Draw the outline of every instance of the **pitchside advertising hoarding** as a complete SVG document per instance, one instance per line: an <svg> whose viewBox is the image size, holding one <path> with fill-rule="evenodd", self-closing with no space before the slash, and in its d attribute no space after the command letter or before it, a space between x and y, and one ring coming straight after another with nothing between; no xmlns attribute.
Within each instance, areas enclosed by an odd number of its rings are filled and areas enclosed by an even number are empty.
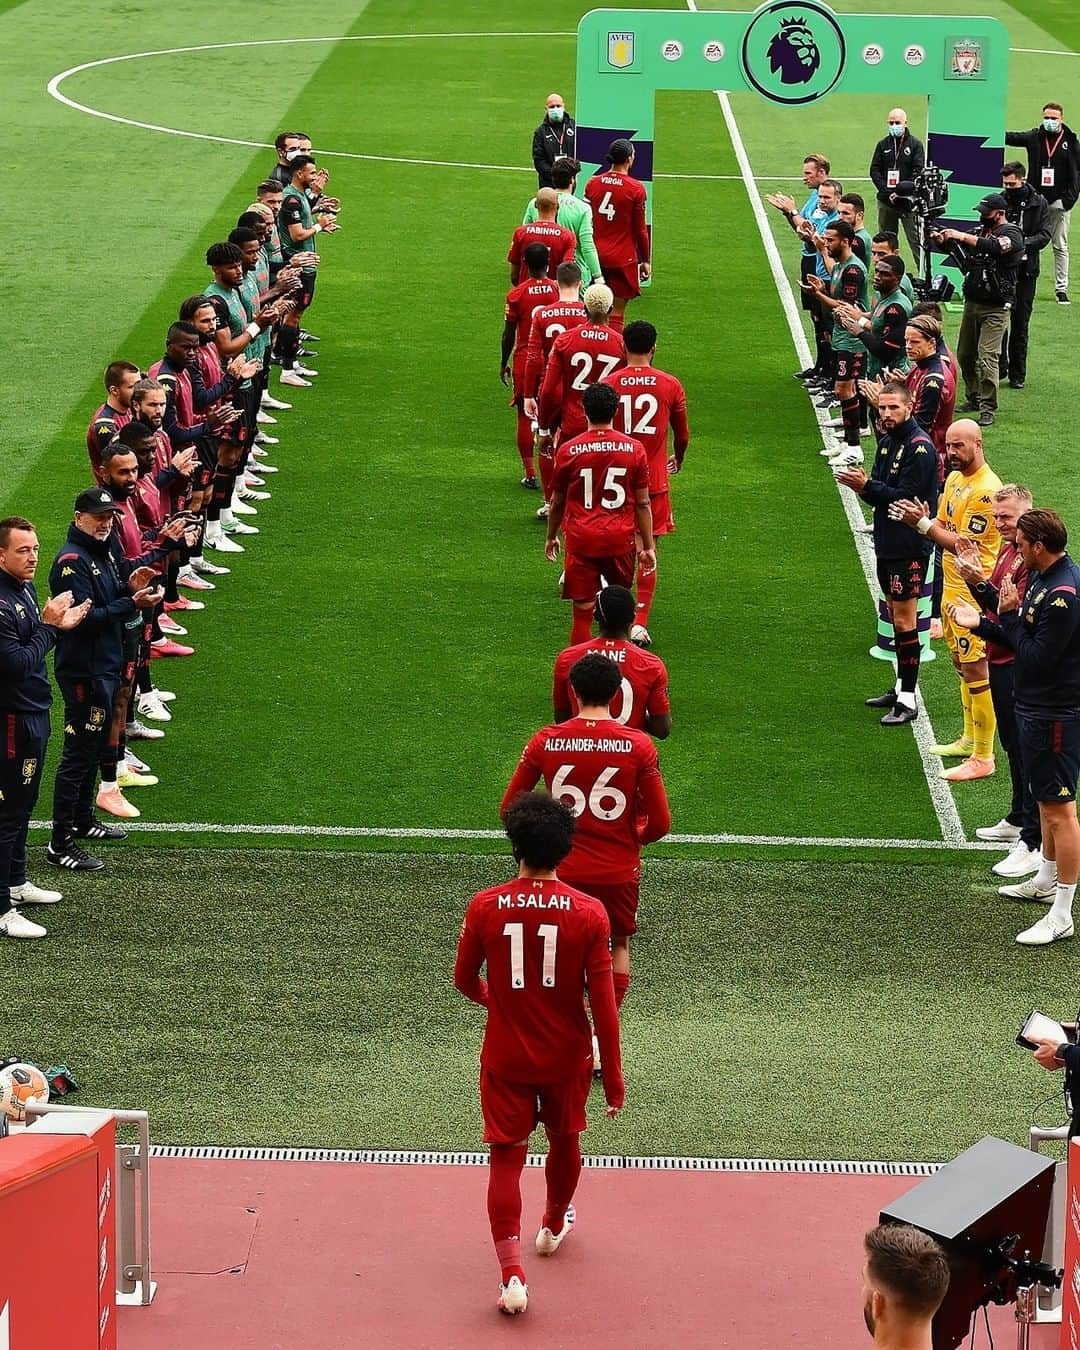
<svg viewBox="0 0 1080 1350"><path fill-rule="evenodd" d="M913 94L928 97L927 155L946 175L950 191L948 219L970 222L974 206L991 188L1001 188L1010 36L1003 25L995 19L877 14L837 14L819 0L793 5L784 0L770 0L752 12L604 9L588 12L579 23L577 54L577 153L583 164L582 181L603 163L612 139L630 137L637 146L633 172L647 187L651 222L654 166L655 94L662 90L707 90L754 93L776 106L798 112L835 93L877 95L886 101ZM797 160L803 148L793 143L792 152Z"/></svg>
<svg viewBox="0 0 1080 1350"><path fill-rule="evenodd" d="M1070 1140L1068 1152L1068 1181L1064 1259L1064 1277L1062 1287L1062 1315L1061 1350L1080 1350L1080 1139Z"/></svg>

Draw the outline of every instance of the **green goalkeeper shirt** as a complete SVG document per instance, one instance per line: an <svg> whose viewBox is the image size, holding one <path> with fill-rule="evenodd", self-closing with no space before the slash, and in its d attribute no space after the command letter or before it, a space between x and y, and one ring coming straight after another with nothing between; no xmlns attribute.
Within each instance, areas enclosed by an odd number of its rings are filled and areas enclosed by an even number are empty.
<svg viewBox="0 0 1080 1350"><path fill-rule="evenodd" d="M581 267L585 284L592 278L600 277L602 273L593 237L593 226L591 209L588 204L568 191L560 191L557 218L558 223L574 232L577 242L575 259ZM530 201L522 223L530 223L539 219L535 198Z"/></svg>

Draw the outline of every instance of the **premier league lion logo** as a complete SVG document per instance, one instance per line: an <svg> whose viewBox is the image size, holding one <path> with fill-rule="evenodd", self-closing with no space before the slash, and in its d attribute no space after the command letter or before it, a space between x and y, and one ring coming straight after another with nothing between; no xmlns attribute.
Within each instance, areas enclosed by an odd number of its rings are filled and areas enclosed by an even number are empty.
<svg viewBox="0 0 1080 1350"><path fill-rule="evenodd" d="M803 18L792 18L781 20L780 29L772 39L767 54L773 74L779 73L781 83L785 85L805 84L813 78L821 65L821 56L816 40Z"/></svg>

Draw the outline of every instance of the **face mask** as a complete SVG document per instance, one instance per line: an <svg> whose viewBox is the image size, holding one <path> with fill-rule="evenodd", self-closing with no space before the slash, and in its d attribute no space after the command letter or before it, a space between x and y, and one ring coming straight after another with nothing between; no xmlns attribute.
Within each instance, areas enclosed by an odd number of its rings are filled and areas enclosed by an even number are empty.
<svg viewBox="0 0 1080 1350"><path fill-rule="evenodd" d="M1011 204L1016 204L1021 203L1023 188L1005 188L1004 195L1007 201Z"/></svg>
<svg viewBox="0 0 1080 1350"><path fill-rule="evenodd" d="M903 125L899 124L889 123L888 130L891 137L898 138L903 136L905 129Z"/></svg>
<svg viewBox="0 0 1080 1350"><path fill-rule="evenodd" d="M564 112L564 108L560 107L547 108L547 115L550 121L557 123L563 121Z"/></svg>
<svg viewBox="0 0 1080 1350"><path fill-rule="evenodd" d="M1061 128L1061 123L1058 119L1044 118L1042 125L1045 130L1050 133L1057 133Z"/></svg>

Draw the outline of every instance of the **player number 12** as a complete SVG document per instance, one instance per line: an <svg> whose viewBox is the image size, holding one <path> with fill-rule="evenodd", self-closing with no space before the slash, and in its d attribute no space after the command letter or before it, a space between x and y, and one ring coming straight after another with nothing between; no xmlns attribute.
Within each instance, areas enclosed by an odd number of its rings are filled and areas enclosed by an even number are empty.
<svg viewBox="0 0 1080 1350"><path fill-rule="evenodd" d="M511 982L513 988L518 989L524 988L524 925L520 922L505 924L503 932L510 942ZM555 984L556 951L558 935L557 925L544 924L537 927L537 934L543 941L542 986L551 989Z"/></svg>

